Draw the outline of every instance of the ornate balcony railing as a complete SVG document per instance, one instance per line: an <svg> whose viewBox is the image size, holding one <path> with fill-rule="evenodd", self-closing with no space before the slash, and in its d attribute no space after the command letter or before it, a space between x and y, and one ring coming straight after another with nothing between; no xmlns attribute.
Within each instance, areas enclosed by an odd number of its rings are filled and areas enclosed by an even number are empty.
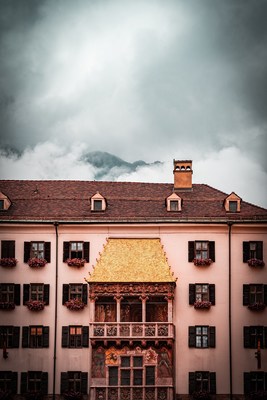
<svg viewBox="0 0 267 400"><path fill-rule="evenodd" d="M95 340L96 339L103 339L107 340L112 338L121 339L163 339L174 339L174 326L172 323L164 322L159 323L153 322L148 322L144 323L138 322L132 323L128 322L124 322L116 323L118 322L106 323L96 322L90 324L90 338Z"/></svg>
<svg viewBox="0 0 267 400"><path fill-rule="evenodd" d="M155 400L173 400L173 387L161 386L145 386L134 386L123 387L119 386L107 387L91 387L90 392L90 399L99 400L116 400L120 399L133 400L148 400L146 399Z"/></svg>

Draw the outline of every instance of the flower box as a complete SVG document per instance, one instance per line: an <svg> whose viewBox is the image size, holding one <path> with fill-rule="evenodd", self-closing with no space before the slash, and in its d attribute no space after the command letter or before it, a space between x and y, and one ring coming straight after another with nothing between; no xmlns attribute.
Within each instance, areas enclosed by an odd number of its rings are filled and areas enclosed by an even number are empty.
<svg viewBox="0 0 267 400"><path fill-rule="evenodd" d="M212 303L209 301L198 301L194 302L194 308L197 309L209 309L211 307Z"/></svg>
<svg viewBox="0 0 267 400"><path fill-rule="evenodd" d="M42 392L40 391L29 391L25 393L24 396L26 400L39 400L43 399L44 396Z"/></svg>
<svg viewBox="0 0 267 400"><path fill-rule="evenodd" d="M34 311L39 311L43 310L45 306L45 302L37 300L29 300L31 301L27 301L26 304L29 310Z"/></svg>
<svg viewBox="0 0 267 400"><path fill-rule="evenodd" d="M255 302L255 303L248 305L248 307L250 310L257 311L261 311L265 309L266 305L264 303L260 302Z"/></svg>
<svg viewBox="0 0 267 400"><path fill-rule="evenodd" d="M47 263L47 261L43 258L30 258L27 263L28 263L29 266L34 268L35 267L44 267Z"/></svg>
<svg viewBox="0 0 267 400"><path fill-rule="evenodd" d="M9 400L13 399L14 396L10 390L1 390L0 388L0 400Z"/></svg>
<svg viewBox="0 0 267 400"><path fill-rule="evenodd" d="M64 393L64 400L82 400L83 396L81 392L71 391L69 391Z"/></svg>
<svg viewBox="0 0 267 400"><path fill-rule="evenodd" d="M264 261L260 259L252 258L251 260L250 258L247 262L249 266L254 267L264 267L265 265Z"/></svg>
<svg viewBox="0 0 267 400"><path fill-rule="evenodd" d="M258 391L256 392L251 392L249 395L249 400L265 400L267 397L267 391Z"/></svg>
<svg viewBox="0 0 267 400"><path fill-rule="evenodd" d="M84 309L85 305L85 304L82 300L78 299L72 299L66 302L65 303L66 307L70 310L77 311Z"/></svg>
<svg viewBox="0 0 267 400"><path fill-rule="evenodd" d="M213 260L209 258L207 259L202 259L194 258L193 261L194 265L197 266L207 266L211 265L213 261L211 261Z"/></svg>
<svg viewBox="0 0 267 400"><path fill-rule="evenodd" d="M76 258L70 259L70 258L66 260L66 262L68 265L69 266L79 267L83 267L86 262L86 260L82 258Z"/></svg>
<svg viewBox="0 0 267 400"><path fill-rule="evenodd" d="M0 259L0 265L4 267L12 267L16 266L17 262L17 259L15 258L10 257L8 258L4 258Z"/></svg>
<svg viewBox="0 0 267 400"><path fill-rule="evenodd" d="M198 392L194 392L192 396L193 400L210 400L211 398L211 396L209 392L205 391L196 391Z"/></svg>
<svg viewBox="0 0 267 400"><path fill-rule="evenodd" d="M0 309L5 310L14 310L15 308L15 303L13 302L0 302Z"/></svg>

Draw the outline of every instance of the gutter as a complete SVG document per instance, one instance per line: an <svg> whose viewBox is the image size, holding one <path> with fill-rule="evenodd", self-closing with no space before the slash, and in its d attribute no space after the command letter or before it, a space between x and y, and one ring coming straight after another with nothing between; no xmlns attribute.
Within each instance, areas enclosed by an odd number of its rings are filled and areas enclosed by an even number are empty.
<svg viewBox="0 0 267 400"><path fill-rule="evenodd" d="M58 226L58 222L54 222L55 231L56 239L56 265L55 286L55 311L54 332L54 345L53 366L53 400L55 400L56 396L55 390L56 384L56 366L57 356L56 358L57 352L57 324L58 306L57 308L58 300Z"/></svg>
<svg viewBox="0 0 267 400"><path fill-rule="evenodd" d="M233 223L232 222L228 222L228 258L229 256L228 263L228 268L229 266L228 273L228 291L229 296L228 307L229 307L228 312L229 324L228 322L229 336L229 373L230 395L230 400L232 400L233 392L232 361L232 311L231 313L232 298L231 294L232 288L232 275L231 271L232 267L231 262L231 241L232 227Z"/></svg>

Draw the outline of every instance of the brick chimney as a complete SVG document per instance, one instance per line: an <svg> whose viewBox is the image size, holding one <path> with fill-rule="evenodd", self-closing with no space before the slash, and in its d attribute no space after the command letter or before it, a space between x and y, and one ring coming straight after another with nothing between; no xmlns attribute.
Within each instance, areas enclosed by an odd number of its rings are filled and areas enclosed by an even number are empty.
<svg viewBox="0 0 267 400"><path fill-rule="evenodd" d="M193 175L192 166L192 161L190 160L173 160L174 166L174 171L173 169L174 177L174 190L191 189L192 189L192 173Z"/></svg>

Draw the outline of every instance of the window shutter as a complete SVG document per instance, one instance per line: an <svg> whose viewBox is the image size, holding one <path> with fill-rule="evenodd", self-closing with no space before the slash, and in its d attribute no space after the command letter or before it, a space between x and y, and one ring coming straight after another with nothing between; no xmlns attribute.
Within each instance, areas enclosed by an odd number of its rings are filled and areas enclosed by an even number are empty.
<svg viewBox="0 0 267 400"><path fill-rule="evenodd" d="M20 284L14 284L14 299L15 305L20 305Z"/></svg>
<svg viewBox="0 0 267 400"><path fill-rule="evenodd" d="M256 247L256 258L262 260L263 258L263 243L262 241L258 241Z"/></svg>
<svg viewBox="0 0 267 400"><path fill-rule="evenodd" d="M267 305L267 285L265 285L267 284L263 285L264 295L264 304Z"/></svg>
<svg viewBox="0 0 267 400"><path fill-rule="evenodd" d="M214 263L215 261L215 241L209 241L209 258L211 258Z"/></svg>
<svg viewBox="0 0 267 400"><path fill-rule="evenodd" d="M49 305L49 299L50 285L48 284L44 284L44 295L43 299L46 305Z"/></svg>
<svg viewBox="0 0 267 400"><path fill-rule="evenodd" d="M61 372L61 391L60 389L61 394L62 394L67 391L68 391L68 373L66 372Z"/></svg>
<svg viewBox="0 0 267 400"><path fill-rule="evenodd" d="M211 348L215 348L216 346L216 327L214 326L210 326L209 329L209 347Z"/></svg>
<svg viewBox="0 0 267 400"><path fill-rule="evenodd" d="M215 284L209 284L209 301L213 304L211 305L215 305Z"/></svg>
<svg viewBox="0 0 267 400"><path fill-rule="evenodd" d="M267 385L267 372L264 372L264 385L266 391Z"/></svg>
<svg viewBox="0 0 267 400"><path fill-rule="evenodd" d="M244 348L249 348L251 347L250 338L250 327L248 326L244 326L243 329L243 338Z"/></svg>
<svg viewBox="0 0 267 400"><path fill-rule="evenodd" d="M263 329L264 333L264 339L263 344L264 342L264 348L267 349L267 327L264 327L264 331ZM267 389L267 384L266 387Z"/></svg>
<svg viewBox="0 0 267 400"><path fill-rule="evenodd" d="M189 284L189 305L193 305L195 301L195 284Z"/></svg>
<svg viewBox="0 0 267 400"><path fill-rule="evenodd" d="M84 255L84 259L85 257L86 262L89 262L89 255L90 243L88 242L84 242L83 245Z"/></svg>
<svg viewBox="0 0 267 400"><path fill-rule="evenodd" d="M250 255L250 246L249 242L243 242L243 261L245 264L248 260Z"/></svg>
<svg viewBox="0 0 267 400"><path fill-rule="evenodd" d="M19 340L20 332L20 328L19 326L15 326L14 328L13 326L13 334L12 347L15 348L19 348Z"/></svg>
<svg viewBox="0 0 267 400"><path fill-rule="evenodd" d="M28 373L26 372L21 372L21 386L20 390L21 394L25 394L27 391L27 383Z"/></svg>
<svg viewBox="0 0 267 400"><path fill-rule="evenodd" d="M30 285L28 284L23 284L23 305L26 305L26 302L30 300Z"/></svg>
<svg viewBox="0 0 267 400"><path fill-rule="evenodd" d="M189 394L193 394L194 391L195 393L195 372L189 372Z"/></svg>
<svg viewBox="0 0 267 400"><path fill-rule="evenodd" d="M62 346L63 348L67 348L69 345L69 327L67 326L62 326Z"/></svg>
<svg viewBox="0 0 267 400"><path fill-rule="evenodd" d="M22 329L22 347L24 348L28 348L29 346L29 327L27 326L23 326Z"/></svg>
<svg viewBox="0 0 267 400"><path fill-rule="evenodd" d="M41 390L43 394L47 395L48 393L48 372L42 372L41 377Z"/></svg>
<svg viewBox="0 0 267 400"><path fill-rule="evenodd" d="M249 394L251 390L250 389L250 373L248 372L244 372L244 394Z"/></svg>
<svg viewBox="0 0 267 400"><path fill-rule="evenodd" d="M195 326L189 326L188 329L188 345L190 348L195 347L196 347L196 335L195 337L196 331Z"/></svg>
<svg viewBox="0 0 267 400"><path fill-rule="evenodd" d="M44 326L43 329L43 346L44 348L48 348L49 346L49 326Z"/></svg>
<svg viewBox="0 0 267 400"><path fill-rule="evenodd" d="M17 389L18 377L18 373L16 372L12 372L11 375L11 390L12 394L17 394Z"/></svg>
<svg viewBox="0 0 267 400"><path fill-rule="evenodd" d="M88 292L88 284L83 284L82 289L82 301L85 303L83 304L87 304Z"/></svg>
<svg viewBox="0 0 267 400"><path fill-rule="evenodd" d="M81 393L83 394L87 394L87 390L88 374L87 372L81 372Z"/></svg>
<svg viewBox="0 0 267 400"><path fill-rule="evenodd" d="M249 299L250 289L250 285L248 284L243 284L243 305L247 306L248 304L249 306Z"/></svg>
<svg viewBox="0 0 267 400"><path fill-rule="evenodd" d="M89 347L89 326L83 326L82 329L82 346L85 347Z"/></svg>
<svg viewBox="0 0 267 400"><path fill-rule="evenodd" d="M31 242L24 242L24 263L27 263L30 258L31 248Z"/></svg>
<svg viewBox="0 0 267 400"><path fill-rule="evenodd" d="M44 257L49 264L51 261L51 243L49 242L45 242L44 245Z"/></svg>
<svg viewBox="0 0 267 400"><path fill-rule="evenodd" d="M69 299L69 284L63 284L62 300L62 305L64 305Z"/></svg>
<svg viewBox="0 0 267 400"><path fill-rule="evenodd" d="M212 394L216 394L216 373L214 372L210 372L210 393Z"/></svg>
<svg viewBox="0 0 267 400"><path fill-rule="evenodd" d="M15 258L15 241L5 241L5 240L1 242L1 258L7 258L12 257L10 258Z"/></svg>
<svg viewBox="0 0 267 400"><path fill-rule="evenodd" d="M63 262L67 262L66 261L69 257L69 242L64 242L63 245Z"/></svg>
<svg viewBox="0 0 267 400"><path fill-rule="evenodd" d="M193 241L189 241L188 244L188 262L192 262L195 256L195 242Z"/></svg>

